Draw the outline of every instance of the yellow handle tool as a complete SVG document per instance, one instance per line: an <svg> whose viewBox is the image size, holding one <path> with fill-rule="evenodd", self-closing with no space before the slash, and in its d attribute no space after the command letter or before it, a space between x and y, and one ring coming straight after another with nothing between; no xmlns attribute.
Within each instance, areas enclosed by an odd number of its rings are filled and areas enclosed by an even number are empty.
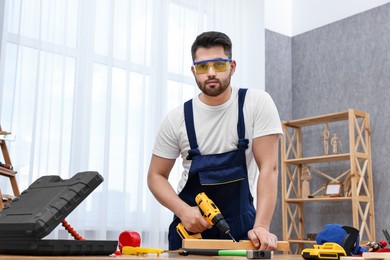
<svg viewBox="0 0 390 260"><path fill-rule="evenodd" d="M230 228L228 224L221 213L219 209L209 197L203 192L201 192L196 196L195 200L201 211L206 220L212 225L216 225L219 230L224 233L230 236L235 243L236 241L230 233ZM184 227L182 223L179 223L176 228L179 235L184 239L198 239L202 238L200 233L196 234L192 233L190 234Z"/></svg>
<svg viewBox="0 0 390 260"><path fill-rule="evenodd" d="M125 255L133 255L152 254L157 254L158 257L161 253L167 252L167 250L160 249L156 248L148 248L140 247L124 246L122 249L122 254Z"/></svg>

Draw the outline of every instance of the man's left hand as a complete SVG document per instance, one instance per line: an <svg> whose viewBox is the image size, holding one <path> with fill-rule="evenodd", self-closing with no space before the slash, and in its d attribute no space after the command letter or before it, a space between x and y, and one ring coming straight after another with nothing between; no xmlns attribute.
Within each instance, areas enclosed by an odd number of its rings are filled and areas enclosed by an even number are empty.
<svg viewBox="0 0 390 260"><path fill-rule="evenodd" d="M258 247L259 250L276 250L278 240L276 236L268 231L265 227L254 227L254 228L248 231L248 236L250 240L251 240L255 247Z"/></svg>

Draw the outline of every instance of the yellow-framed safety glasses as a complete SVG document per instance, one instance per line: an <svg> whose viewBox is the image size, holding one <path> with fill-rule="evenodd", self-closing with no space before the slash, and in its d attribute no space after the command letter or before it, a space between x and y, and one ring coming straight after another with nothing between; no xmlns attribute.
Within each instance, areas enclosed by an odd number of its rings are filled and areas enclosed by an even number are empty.
<svg viewBox="0 0 390 260"><path fill-rule="evenodd" d="M208 60L204 60L196 62L193 63L195 70L197 74L204 74L208 72L210 66L212 67L215 72L222 72L226 71L230 62L232 62L232 59L217 58L217 59Z"/></svg>

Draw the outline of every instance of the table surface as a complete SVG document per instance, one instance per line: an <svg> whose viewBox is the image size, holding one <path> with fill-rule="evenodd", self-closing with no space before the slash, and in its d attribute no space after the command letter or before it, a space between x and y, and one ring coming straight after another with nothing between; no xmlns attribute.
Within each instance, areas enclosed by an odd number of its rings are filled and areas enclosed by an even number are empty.
<svg viewBox="0 0 390 260"><path fill-rule="evenodd" d="M234 256L204 256L194 255L184 256L174 253L164 253L157 256L156 254L152 254L135 256L126 255L118 256L31 256L9 255L0 255L0 260L36 260L40 259L59 260L105 260L111 260L143 259L185 259L189 260L194 259L213 259L236 260L243 260L247 259L246 257ZM301 260L303 259L301 255L278 254L274 254L272 258L274 260Z"/></svg>

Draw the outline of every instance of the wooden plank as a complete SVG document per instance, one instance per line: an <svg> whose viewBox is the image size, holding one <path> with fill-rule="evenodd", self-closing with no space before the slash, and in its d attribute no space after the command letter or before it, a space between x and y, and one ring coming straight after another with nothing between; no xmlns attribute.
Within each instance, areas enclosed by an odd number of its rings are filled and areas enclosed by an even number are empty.
<svg viewBox="0 0 390 260"><path fill-rule="evenodd" d="M182 239L182 248L207 249L235 249L248 250L252 250L259 249L254 246L250 240L242 240L238 242L233 242L232 240L212 239ZM278 241L277 250L280 251L288 251L290 250L288 241Z"/></svg>
<svg viewBox="0 0 390 260"><path fill-rule="evenodd" d="M366 259L372 259L385 260L389 260L390 258L390 253L388 252L364 252L363 254L363 258Z"/></svg>
<svg viewBox="0 0 390 260"><path fill-rule="evenodd" d="M340 257L340 260L390 260L390 253L380 252L365 252L364 251L363 256L344 256Z"/></svg>

